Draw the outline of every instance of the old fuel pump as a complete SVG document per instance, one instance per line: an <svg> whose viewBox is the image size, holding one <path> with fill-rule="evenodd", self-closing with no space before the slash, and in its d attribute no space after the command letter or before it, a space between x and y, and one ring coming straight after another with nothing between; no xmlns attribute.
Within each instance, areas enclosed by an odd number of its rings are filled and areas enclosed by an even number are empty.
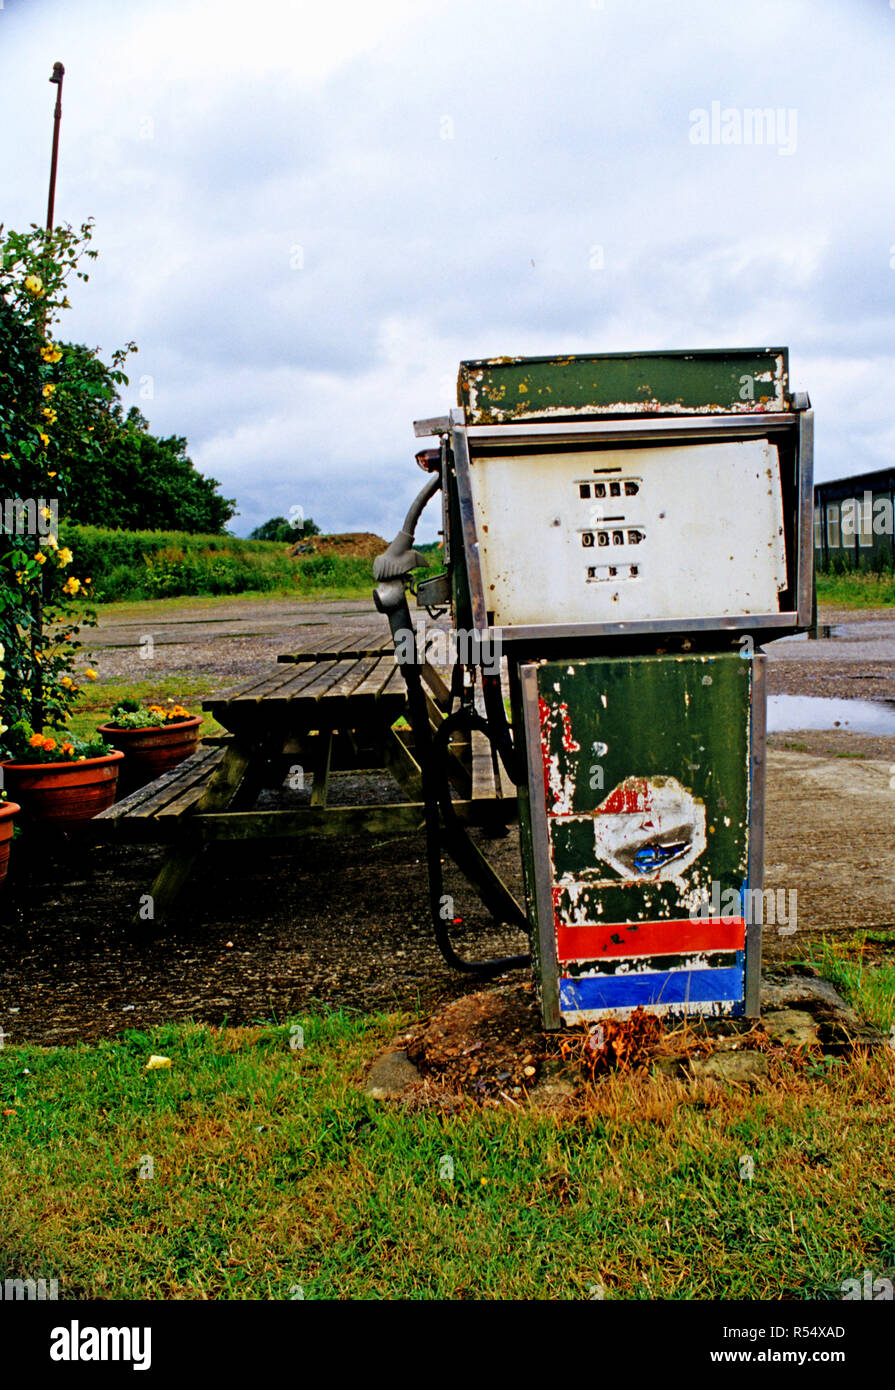
<svg viewBox="0 0 895 1390"><path fill-rule="evenodd" d="M377 603L389 615L396 638L411 627L403 586L414 563L413 530L419 512L441 483L445 573L418 586L420 604L450 603L456 629L475 635L472 651L500 651L512 715L508 722L495 665L482 678L483 713L466 700L465 719L486 734L517 786L528 925L544 1026L622 1016L638 1007L654 1013L757 1015L759 993L766 696L760 643L808 629L812 613L812 414L806 394L790 392L786 348L473 360L460 365L457 408L447 416L416 422L417 436L436 436L439 445L417 457L433 474L397 539L376 564ZM438 834L458 837L420 699L411 702L430 812L430 869L438 880ZM495 892L488 906L507 921L515 916ZM505 969L508 961L468 964L466 968ZM462 672L455 685L462 719Z"/></svg>

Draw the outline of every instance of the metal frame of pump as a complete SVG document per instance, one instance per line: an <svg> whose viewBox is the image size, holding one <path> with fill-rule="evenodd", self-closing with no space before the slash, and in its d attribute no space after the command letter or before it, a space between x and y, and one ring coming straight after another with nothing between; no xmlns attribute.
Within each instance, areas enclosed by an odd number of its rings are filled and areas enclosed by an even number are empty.
<svg viewBox="0 0 895 1390"><path fill-rule="evenodd" d="M414 737L415 754L421 771L425 817L430 914L436 943L445 961L457 970L488 976L530 965L530 952L475 962L460 956L451 942L449 926L443 915L444 889L442 854L443 848L478 891L483 903L495 919L522 928L530 937L531 929L527 913L492 871L453 809L448 768L449 740L459 731L478 731L487 738L513 784L518 785L526 775L518 761L502 698L499 675L481 675L485 717L474 708L476 663L464 664L458 659L453 667L448 714L436 731L431 728L421 676L422 659L406 596L412 570L426 561L413 547L416 525L427 503L441 487L443 494L446 563L455 583L462 580L462 566L450 566L450 509L456 505L455 489L444 485L449 466L448 436L443 434L440 449L422 451L417 461L432 474L408 510L401 530L386 551L374 561L374 604L389 620L397 658L407 689L408 715ZM443 583L427 595L422 584L416 594L424 607L449 596Z"/></svg>
<svg viewBox="0 0 895 1390"><path fill-rule="evenodd" d="M439 437L439 447L420 450L416 462L431 475L409 510L400 533L374 564L376 608L388 617L408 695L408 711L423 781L430 909L436 942L446 962L460 970L491 975L530 964L529 954L484 961L467 961L454 950L441 910L443 894L442 846L478 890L482 901L496 920L519 926L531 937L533 928L528 916L493 872L453 811L447 764L449 739L459 730L478 730L487 738L513 784L524 789L529 781L528 758L506 717L499 675L480 674L485 717L474 708L476 665L457 662L452 673L450 710L436 733L432 733L420 673L421 656L407 601L407 586L428 611L451 604L456 624L483 639L508 638L512 660L526 647L556 653L556 646L593 651L595 637L603 650L650 634L658 638L674 631L698 644L724 632L730 637L749 635L760 642L810 625L813 594L813 555L811 550L813 413L806 393L794 393L788 411L747 416L604 420L467 428L464 411L414 422L417 438ZM790 582L788 611L774 614L653 623L618 623L500 629L489 629L479 568L478 541L468 480L470 442L517 439L541 444L546 436L581 444L614 440L746 437L760 434L780 440L788 453L790 531L786 540ZM412 588L411 573L426 559L413 549L414 532L423 509L441 489L445 572Z"/></svg>

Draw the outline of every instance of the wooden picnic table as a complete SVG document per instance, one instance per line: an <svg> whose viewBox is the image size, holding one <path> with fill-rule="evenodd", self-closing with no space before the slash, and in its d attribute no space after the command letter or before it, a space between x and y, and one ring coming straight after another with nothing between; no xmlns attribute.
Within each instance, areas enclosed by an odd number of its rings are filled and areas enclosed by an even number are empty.
<svg viewBox="0 0 895 1390"><path fill-rule="evenodd" d="M153 918L164 918L188 876L204 843L215 840L292 839L311 834L398 833L420 830L424 823L421 776L409 727L396 727L407 713L406 691L387 622L380 614L317 626L293 649L281 655L274 669L202 704L228 734L203 743L198 752L175 769L116 803L92 822L99 833L132 841L170 841L171 850L150 891ZM457 817L467 823L501 827L516 816L515 789L496 776L487 740L475 735L451 742L450 774L458 799L453 803ZM403 801L359 806L329 805L331 772L387 768L403 790ZM450 707L450 672L425 661L421 668L431 725L436 728ZM298 809L256 810L255 803L264 786L278 787L298 773L299 788L311 781L309 804Z"/></svg>

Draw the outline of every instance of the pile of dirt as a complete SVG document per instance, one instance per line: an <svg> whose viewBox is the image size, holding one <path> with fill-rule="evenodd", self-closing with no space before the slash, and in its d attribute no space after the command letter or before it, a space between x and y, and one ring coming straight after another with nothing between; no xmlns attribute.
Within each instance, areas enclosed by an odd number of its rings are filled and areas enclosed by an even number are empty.
<svg viewBox="0 0 895 1390"><path fill-rule="evenodd" d="M388 542L373 533L359 532L351 532L328 535L320 535L301 539L290 547L289 554L293 557L305 557L316 554L318 555L373 559L387 548Z"/></svg>
<svg viewBox="0 0 895 1390"><path fill-rule="evenodd" d="M553 1041L542 1029L537 1001L531 983L525 982L476 993L454 1000L405 1040L406 1054L423 1076L481 1099L506 1093L518 1094L534 1085L542 1063L556 1051Z"/></svg>

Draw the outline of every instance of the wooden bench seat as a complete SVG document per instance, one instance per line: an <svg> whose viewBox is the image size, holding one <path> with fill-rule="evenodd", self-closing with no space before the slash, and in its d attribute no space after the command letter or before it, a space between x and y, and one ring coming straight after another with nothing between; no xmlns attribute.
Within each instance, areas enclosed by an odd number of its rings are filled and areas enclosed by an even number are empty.
<svg viewBox="0 0 895 1390"><path fill-rule="evenodd" d="M178 821L186 813L192 810L224 756L227 744L222 741L212 745L201 745L197 751L172 770L126 796L95 817L90 823L97 836L151 842L172 837Z"/></svg>

